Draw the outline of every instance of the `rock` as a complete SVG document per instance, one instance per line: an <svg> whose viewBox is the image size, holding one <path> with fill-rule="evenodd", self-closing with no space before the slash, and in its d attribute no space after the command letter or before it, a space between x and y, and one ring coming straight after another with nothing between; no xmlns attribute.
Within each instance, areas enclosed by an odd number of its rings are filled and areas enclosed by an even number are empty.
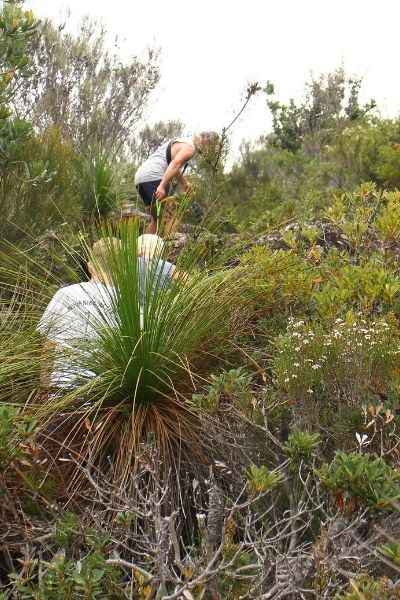
<svg viewBox="0 0 400 600"><path fill-rule="evenodd" d="M180 252L186 243L189 234L185 233L176 232L176 233L169 235L167 239L167 243L171 245L170 251L168 255L168 260L176 260Z"/></svg>
<svg viewBox="0 0 400 600"><path fill-rule="evenodd" d="M150 221L150 215L142 210L138 209L134 203L127 202L117 207L110 212L110 218L117 219L138 219L147 223Z"/></svg>

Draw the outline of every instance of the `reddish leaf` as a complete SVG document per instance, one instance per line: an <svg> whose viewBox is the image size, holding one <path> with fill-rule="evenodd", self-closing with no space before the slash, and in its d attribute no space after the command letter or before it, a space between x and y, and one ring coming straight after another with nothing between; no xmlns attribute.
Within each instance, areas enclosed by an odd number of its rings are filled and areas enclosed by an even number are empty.
<svg viewBox="0 0 400 600"><path fill-rule="evenodd" d="M343 512L345 508L345 505L342 493L340 492L336 494L335 502L341 512Z"/></svg>

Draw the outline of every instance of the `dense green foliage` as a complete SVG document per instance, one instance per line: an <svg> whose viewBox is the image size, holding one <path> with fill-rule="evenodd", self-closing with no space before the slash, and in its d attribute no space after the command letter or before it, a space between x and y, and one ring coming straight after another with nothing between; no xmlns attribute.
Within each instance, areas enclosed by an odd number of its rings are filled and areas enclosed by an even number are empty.
<svg viewBox="0 0 400 600"><path fill-rule="evenodd" d="M47 21L40 25L20 1L4 2L0 14L0 285L0 593L2 599L90 600L129 598L141 599L270 598L361 600L398 598L400 409L400 120L380 118L373 101L360 105L360 81L339 70L307 83L304 101L285 104L273 99L273 84L264 89L274 128L256 147L243 143L241 158L228 174L223 172L225 129L216 144L197 160L189 176L195 184L192 195L179 195L177 213L187 229L182 248L180 235L167 238L163 256L176 262L178 277L168 290L150 273L142 301L136 243L145 221L116 219L116 208L135 199L132 176L137 165L155 146L184 129L180 121L163 121L153 128L139 122L148 97L159 78L155 51L147 65L136 59L126 66L104 49L104 31L85 20L79 37L64 33ZM97 263L90 244L100 237L106 238L111 314L100 311L94 338L77 340L63 355L88 373L74 389L49 393L42 375L52 369L54 356L36 330L38 320L56 289L85 278L84 263ZM192 201L204 210L193 227ZM71 103L71 81L78 91Z"/></svg>
<svg viewBox="0 0 400 600"><path fill-rule="evenodd" d="M293 99L287 106L269 99L274 90L272 85L266 86L267 102L273 117L273 133L261 138L259 144L254 147L247 143L242 144L241 160L233 168L227 179L226 197L227 207L233 205L237 211L240 225L254 223L259 227L296 216L310 217L328 207L332 193L348 192L363 182L370 181L388 189L399 186L399 162L400 124L398 119L383 119L374 109L376 104L372 101L364 106L360 106L358 97L361 83L358 79L347 79L342 68L335 72L312 80L306 87L305 101L298 106Z"/></svg>

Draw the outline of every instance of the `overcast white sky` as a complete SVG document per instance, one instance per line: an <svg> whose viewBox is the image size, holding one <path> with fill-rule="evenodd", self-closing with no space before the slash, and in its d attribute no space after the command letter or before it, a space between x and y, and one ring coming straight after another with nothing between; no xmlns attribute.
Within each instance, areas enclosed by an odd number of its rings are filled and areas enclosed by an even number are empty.
<svg viewBox="0 0 400 600"><path fill-rule="evenodd" d="M130 0L26 0L26 8L32 8L37 16L58 20L68 7L75 18L86 13L103 20L112 40L115 35L119 35L125 56L141 54L148 45L161 48L161 83L147 113L149 123L159 120L180 119L186 124L188 132L210 129L219 129L228 124L239 107L248 81L258 81L263 87L268 79L275 83L276 99L286 101L292 96L300 101L304 84L312 71L316 74L336 69L342 61L348 74L356 74L364 78L363 99L375 97L383 115L396 116L400 111L400 85L398 77L400 4L395 0L263 0L234 1L230 0ZM264 94L260 93L252 102L234 129L232 143L235 150L243 138L255 139L271 127Z"/></svg>

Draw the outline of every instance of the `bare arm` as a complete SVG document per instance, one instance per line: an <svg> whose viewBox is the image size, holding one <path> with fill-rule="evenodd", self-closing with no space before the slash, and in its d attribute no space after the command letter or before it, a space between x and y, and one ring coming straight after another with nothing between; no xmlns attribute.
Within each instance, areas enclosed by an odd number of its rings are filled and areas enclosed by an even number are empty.
<svg viewBox="0 0 400 600"><path fill-rule="evenodd" d="M175 177L181 180L182 176L180 171L184 163L188 161L194 155L194 151L193 147L188 144L184 143L180 149L177 152L176 156L172 159L166 170L162 179L155 193L156 200L163 200L166 196L166 189L170 181Z"/></svg>

